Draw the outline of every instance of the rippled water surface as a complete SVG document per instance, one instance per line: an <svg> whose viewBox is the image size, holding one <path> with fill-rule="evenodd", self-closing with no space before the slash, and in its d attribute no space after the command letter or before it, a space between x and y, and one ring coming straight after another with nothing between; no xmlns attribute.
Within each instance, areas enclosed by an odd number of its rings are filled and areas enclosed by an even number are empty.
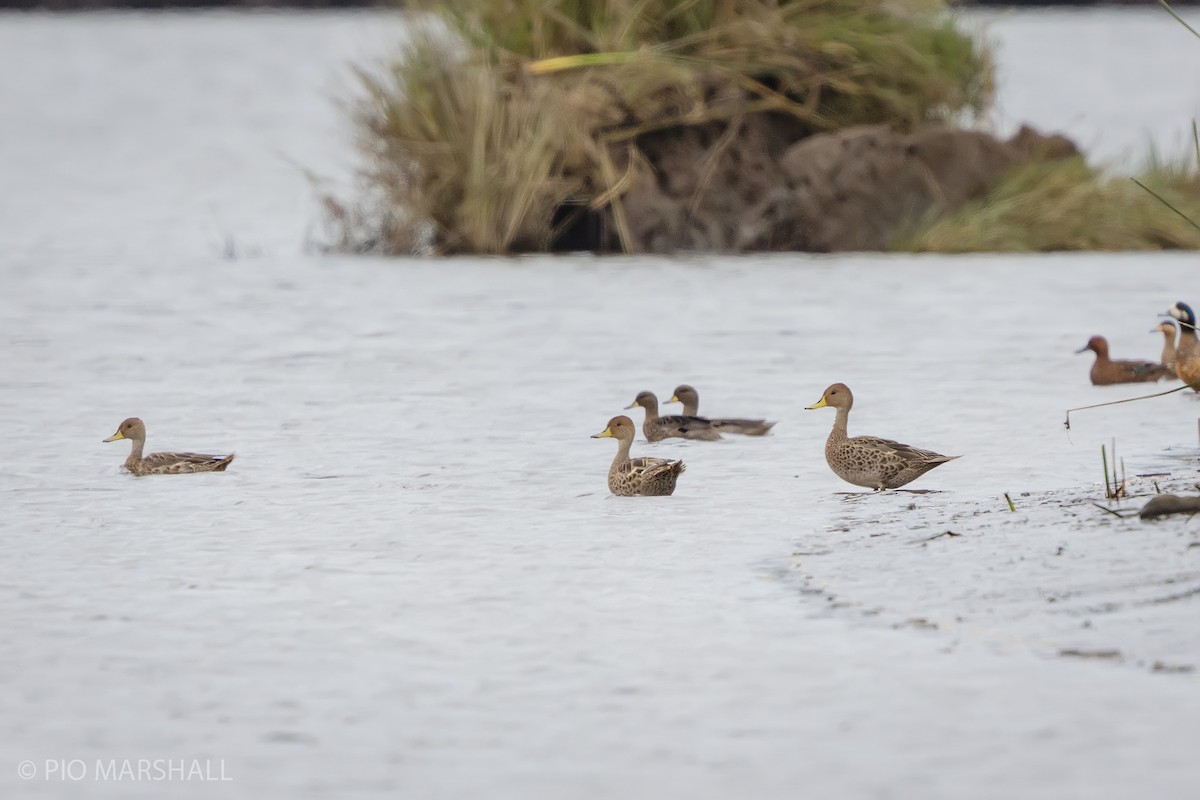
<svg viewBox="0 0 1200 800"><path fill-rule="evenodd" d="M170 16L3 17L0 36L6 100L0 158L17 191L0 192L3 345L0 589L9 629L0 646L0 793L5 797L1074 797L1185 796L1197 783L1200 549L1194 522L1119 520L1088 503L1103 498L1099 446L1114 441L1136 492L1190 488L1197 478L1197 400L1189 394L1074 414L1067 432L1064 410L1160 387L1090 387L1080 346L1095 332L1109 336L1115 357L1157 356L1156 315L1177 299L1197 301L1194 254L929 257L381 260L311 256L301 249L314 217L310 190L292 162L337 175L353 163L331 98L346 86L345 60L374 54L400 30L374 15ZM1013 16L991 23L1003 50L1074 60L1097 94L1114 79L1099 68L1121 44L1142 54L1142 79L1169 87L1119 99L1155 128L1186 124L1199 49L1155 13ZM613 499L603 485L614 444L588 438L644 388L666 397L680 381L700 388L703 412L779 419L772 437L635 445L637 452L684 458L689 468L671 499ZM835 380L857 393L850 428L964 456L915 483L936 493L850 496L822 461L832 411L803 411ZM119 471L128 446L100 443L130 414L147 420L151 448L238 452L226 474L136 479ZM99 779L96 760L199 759L221 764L223 782ZM1060 84L1004 60L1006 114L1045 107ZM1140 147L1141 126L1115 127L1085 102L1075 135L1105 127L1104 147ZM1154 65L1163 47L1178 47L1182 66L1164 78ZM56 761L83 762L81 779L48 776ZM1071 46L1032 48L1053 33Z"/></svg>

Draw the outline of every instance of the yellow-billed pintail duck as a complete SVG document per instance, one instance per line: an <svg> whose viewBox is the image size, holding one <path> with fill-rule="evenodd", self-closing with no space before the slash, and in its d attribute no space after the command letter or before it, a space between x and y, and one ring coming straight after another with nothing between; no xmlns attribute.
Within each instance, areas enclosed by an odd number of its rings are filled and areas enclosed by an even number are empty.
<svg viewBox="0 0 1200 800"><path fill-rule="evenodd" d="M718 440L722 437L711 421L701 417L681 415L659 416L658 409L658 399L654 393L647 391L641 391L627 408L641 407L645 409L645 417L643 425L643 432L649 442L656 442L669 438L679 438L710 441Z"/></svg>
<svg viewBox="0 0 1200 800"><path fill-rule="evenodd" d="M1176 348L1177 328L1174 320L1165 320L1149 332L1154 333L1162 333L1164 341L1161 357L1162 365L1167 368L1173 378L1176 374L1175 366L1176 360Z"/></svg>
<svg viewBox="0 0 1200 800"><path fill-rule="evenodd" d="M610 467L607 480L610 491L616 496L664 496L673 494L679 476L687 469L682 461L648 457L630 458L630 449L635 433L634 423L628 416L614 416L603 431L591 438L615 438L618 443L617 453Z"/></svg>
<svg viewBox="0 0 1200 800"><path fill-rule="evenodd" d="M1090 350L1097 355L1090 371L1090 379L1093 385L1106 385L1137 382L1154 382L1170 376L1169 372L1164 365L1154 362L1110 359L1108 341L1102 336L1092 336L1084 346L1075 352L1078 354Z"/></svg>
<svg viewBox="0 0 1200 800"><path fill-rule="evenodd" d="M715 429L720 433L729 433L756 436L761 436L767 434L776 422L759 419L724 418L707 418ZM678 402L683 404L683 416L698 417L698 393L691 385L678 385L668 403Z"/></svg>
<svg viewBox="0 0 1200 800"><path fill-rule="evenodd" d="M131 452L123 466L135 476L225 471L234 458L234 454L222 455L214 455L180 452L155 453L142 457L146 436L145 424L138 418L128 418L121 423L116 433L102 441L109 442L125 439L131 440L132 445Z"/></svg>
<svg viewBox="0 0 1200 800"><path fill-rule="evenodd" d="M846 384L836 383L827 388L818 402L806 408L813 409L831 406L837 411L832 431L826 442L825 451L826 460L833 472L849 483L878 490L893 489L903 486L943 463L959 458L917 448L891 440L868 436L847 437L848 416L853 404L853 396Z"/></svg>

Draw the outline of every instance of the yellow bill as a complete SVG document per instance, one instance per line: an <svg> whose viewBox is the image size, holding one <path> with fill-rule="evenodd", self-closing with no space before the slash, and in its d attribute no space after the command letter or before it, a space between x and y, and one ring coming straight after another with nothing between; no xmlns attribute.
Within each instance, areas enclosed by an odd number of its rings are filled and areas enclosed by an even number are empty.
<svg viewBox="0 0 1200 800"><path fill-rule="evenodd" d="M608 438L613 436L611 428L606 428L603 432L593 435L589 438Z"/></svg>
<svg viewBox="0 0 1200 800"><path fill-rule="evenodd" d="M636 407L640 407L638 401L636 400L629 405L624 408L627 409L631 409Z"/></svg>
<svg viewBox="0 0 1200 800"><path fill-rule="evenodd" d="M666 402L670 403L677 402L683 402L677 397L678 396L673 394L671 398Z"/></svg>
<svg viewBox="0 0 1200 800"><path fill-rule="evenodd" d="M818 409L827 406L826 400L825 401L824 395L819 401L814 404L810 406L806 407L805 406L806 410Z"/></svg>
<svg viewBox="0 0 1200 800"><path fill-rule="evenodd" d="M126 438L122 432L118 430L115 434L101 441L110 442Z"/></svg>

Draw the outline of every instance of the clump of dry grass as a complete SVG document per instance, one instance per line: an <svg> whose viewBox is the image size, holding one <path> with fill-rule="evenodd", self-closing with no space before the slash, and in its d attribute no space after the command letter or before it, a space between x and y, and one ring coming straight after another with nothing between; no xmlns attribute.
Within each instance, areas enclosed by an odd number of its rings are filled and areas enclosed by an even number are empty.
<svg viewBox="0 0 1200 800"><path fill-rule="evenodd" d="M638 137L666 128L708 124L759 113L788 116L802 132L826 131L863 123L884 123L903 129L985 108L991 97L991 70L987 53L948 21L941 0L498 0L443 0L414 4L438 15L457 40L418 25L407 48L384 73L362 73L367 98L356 108L369 188L384 202L405 210L401 217L427 220L438 252L506 253L549 249L574 208L610 213L639 163ZM384 251L412 251L411 224L370 236L342 235L344 240L380 242ZM346 215L346 219L388 219L389 214Z"/></svg>
<svg viewBox="0 0 1200 800"><path fill-rule="evenodd" d="M1081 157L1058 161L1038 162L1013 170L987 198L968 204L954 213L929 223L897 242L897 250L943 252L1036 252L1074 250L1120 251L1200 248L1200 229L1184 217L1200 220L1200 178L1194 169L1163 164L1152 167L1137 180L1180 211L1172 214L1160 201L1126 177L1109 176L1088 166Z"/></svg>
<svg viewBox="0 0 1200 800"><path fill-rule="evenodd" d="M443 250L493 253L547 249L555 233L551 222L555 210L577 190L581 182L563 169L562 153L578 147L578 131L569 121L543 112L543 105L556 101L547 87L520 87L504 81L498 68L473 53L461 54L448 47L444 36L418 28L402 58L384 75L362 75L369 97L358 110L363 149L369 154L366 176L384 202L434 224L438 247Z"/></svg>

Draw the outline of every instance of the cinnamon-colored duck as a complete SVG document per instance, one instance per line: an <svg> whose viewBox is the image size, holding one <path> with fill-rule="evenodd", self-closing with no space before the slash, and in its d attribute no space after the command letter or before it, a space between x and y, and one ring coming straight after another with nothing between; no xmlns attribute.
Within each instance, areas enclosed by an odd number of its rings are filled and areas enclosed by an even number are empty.
<svg viewBox="0 0 1200 800"><path fill-rule="evenodd" d="M1110 359L1108 341L1102 336L1092 336L1085 346L1075 352L1080 353L1090 350L1095 353L1096 357L1090 372L1091 383L1095 385L1106 385L1137 382L1153 382L1170 376L1170 372L1164 365L1154 362Z"/></svg>

